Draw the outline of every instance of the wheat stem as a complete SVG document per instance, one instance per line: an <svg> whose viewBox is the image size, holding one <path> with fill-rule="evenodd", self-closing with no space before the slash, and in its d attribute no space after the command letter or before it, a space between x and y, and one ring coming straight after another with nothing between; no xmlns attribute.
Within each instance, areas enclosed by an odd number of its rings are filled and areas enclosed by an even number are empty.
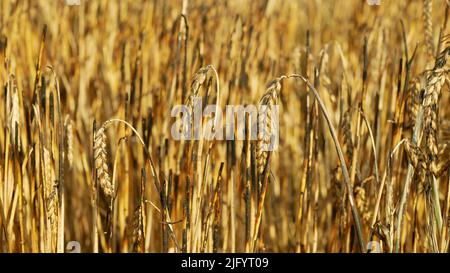
<svg viewBox="0 0 450 273"><path fill-rule="evenodd" d="M348 196L356 229L356 232L360 249L360 251L364 251L366 246L362 230L362 226L358 210L356 206L353 194L353 188L351 184L349 175L342 150L342 149L337 138L337 135L333 126L331 122L331 119L327 110L317 91L311 83L304 77L300 75L294 74L287 77L301 78L309 87L311 91L312 90L315 97L318 102L329 128L340 162L342 172L344 179L348 192Z"/></svg>

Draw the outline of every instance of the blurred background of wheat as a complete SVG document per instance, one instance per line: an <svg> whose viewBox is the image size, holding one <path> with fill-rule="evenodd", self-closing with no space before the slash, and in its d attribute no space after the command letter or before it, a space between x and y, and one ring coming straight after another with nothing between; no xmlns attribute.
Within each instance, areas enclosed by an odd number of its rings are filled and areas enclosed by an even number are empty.
<svg viewBox="0 0 450 273"><path fill-rule="evenodd" d="M67 241L79 241L82 252L358 252L368 241L380 241L384 252L447 252L449 248L449 153L450 121L447 55L439 55L446 47L448 1L382 1L380 6L369 6L366 1L192 1L131 1L81 0L80 6L70 6L61 0L16 1L2 0L0 4L0 129L0 252L64 252ZM320 94L338 136L350 175L351 193L345 183L330 132L309 87L300 80L283 79L280 94L280 147L271 155L264 176L257 176L255 141L182 142L173 140L170 135L172 106L185 102L192 92L191 83L196 72L205 65L213 65L219 73L221 108L228 104L257 104L266 90L266 83L282 75L295 73L307 76ZM425 122L425 130L415 130L420 142L416 145L413 139L413 128L427 108L435 117ZM121 122L102 130L103 121L116 117L131 124L143 138L146 150L130 127ZM216 79L208 72L199 93L214 93ZM355 230L355 214L351 209L353 196L361 224L363 242ZM422 98L429 89L438 102L422 108ZM430 157L427 147L436 138L438 142L438 156ZM437 72L434 59L440 56L445 65ZM110 180L110 192L101 189ZM149 163L146 148L151 156L155 169ZM100 153L93 154L94 143Z"/></svg>

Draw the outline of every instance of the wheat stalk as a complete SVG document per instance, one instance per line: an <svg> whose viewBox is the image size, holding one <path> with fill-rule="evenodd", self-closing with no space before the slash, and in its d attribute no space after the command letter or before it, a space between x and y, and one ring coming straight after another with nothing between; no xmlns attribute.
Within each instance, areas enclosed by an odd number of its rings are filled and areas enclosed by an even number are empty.
<svg viewBox="0 0 450 273"><path fill-rule="evenodd" d="M143 213L142 206L138 205L134 212L133 221L133 233L134 245L133 247L135 252L142 250L143 245L144 241L143 234Z"/></svg>
<svg viewBox="0 0 450 273"><path fill-rule="evenodd" d="M305 82L313 93L325 117L327 123L336 148L337 153L339 158L344 179L347 188L349 201L352 211L353 218L355 223L356 232L360 249L362 251L364 251L366 246L362 231L362 226L361 221L358 210L355 203L355 199L353 193L353 187L350 181L350 178L343 154L342 149L337 139L337 135L333 126L331 122L331 119L325 106L317 91L311 83L304 77L300 75L294 74L287 77L288 78L292 77L299 78Z"/></svg>
<svg viewBox="0 0 450 273"><path fill-rule="evenodd" d="M57 228L58 204L58 195L57 186L55 182L56 181L56 177L52 158L49 150L43 147L43 171L44 193L44 199L46 204L46 208L47 218L49 220L52 239L55 234L56 236Z"/></svg>
<svg viewBox="0 0 450 273"><path fill-rule="evenodd" d="M343 146L346 151L347 157L350 161L352 159L353 155L353 143L352 139L351 122L351 114L350 107L342 116L341 124L340 128L343 132Z"/></svg>
<svg viewBox="0 0 450 273"><path fill-rule="evenodd" d="M9 119L8 127L10 132L11 142L13 143L14 147L18 147L19 143L16 143L16 138L20 136L19 127L19 117L20 119L19 102L18 90L15 81L15 75L10 75L7 85L7 107L8 111Z"/></svg>

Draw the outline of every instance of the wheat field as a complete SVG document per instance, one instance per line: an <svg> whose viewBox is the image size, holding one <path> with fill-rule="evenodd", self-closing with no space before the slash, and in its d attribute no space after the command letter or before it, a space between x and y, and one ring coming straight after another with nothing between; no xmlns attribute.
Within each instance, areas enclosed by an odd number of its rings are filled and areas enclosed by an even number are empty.
<svg viewBox="0 0 450 273"><path fill-rule="evenodd" d="M450 4L448 0L377 1L237 0L133 0L51 1L1 0L0 5L0 247L0 252L70 252L75 241L83 252L189 252L449 252L450 198L450 87L448 58L450 54L448 18ZM274 106L279 110L279 145L271 152L260 148L269 140L258 134L256 139L250 137L250 114L241 119L245 133L243 139L175 139L170 129L179 118L170 114L175 105L192 105L194 96L222 110L228 105L265 105L272 119Z"/></svg>

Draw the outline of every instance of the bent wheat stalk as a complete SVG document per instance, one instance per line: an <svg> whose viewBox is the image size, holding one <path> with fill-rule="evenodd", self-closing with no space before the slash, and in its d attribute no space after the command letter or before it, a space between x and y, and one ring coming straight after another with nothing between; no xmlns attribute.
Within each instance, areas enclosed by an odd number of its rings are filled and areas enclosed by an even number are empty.
<svg viewBox="0 0 450 273"><path fill-rule="evenodd" d="M291 75L286 78L299 78L305 82L313 93L323 113L331 134L340 162L342 172L347 189L348 195L353 217L355 223L356 231L357 236L359 245L361 251L364 251L366 245L365 242L362 231L362 226L361 221L358 210L356 206L355 200L353 194L353 188L351 184L349 175L347 167L345 161L342 149L337 138L336 132L331 122L330 116L326 108L317 91L311 83L306 78L302 76L297 74Z"/></svg>
<svg viewBox="0 0 450 273"><path fill-rule="evenodd" d="M107 164L103 157L105 156L106 151L99 151L95 149L106 149L106 137L105 132L109 125L115 122L122 123L131 129L138 139L142 146L147 157L149 161L153 177L155 178L155 186L158 192L160 192L160 184L159 180L153 160L150 153L146 147L145 143L140 135L137 131L131 124L126 121L119 119L114 118L106 121L102 125L95 135L94 153L96 161L95 165L97 172L102 168L103 175L101 178L105 180L103 186L101 180L99 181L102 188L106 195L112 197L114 192L114 188L112 187L111 180L107 180L109 173L106 177ZM165 214L166 213L168 218L167 224L171 233L172 238L175 244L177 249L179 249L179 246L175 236L171 222L170 216L166 208ZM97 166L97 160L99 161ZM104 168L106 163L106 169Z"/></svg>
<svg viewBox="0 0 450 273"><path fill-rule="evenodd" d="M374 137L372 130L366 116L365 115L361 109L360 111L359 111L365 123L368 130L371 141L373 151L374 155L374 161L375 175L375 179L378 186L379 183L379 172L378 165L377 161L378 161L377 157L376 148Z"/></svg>
<svg viewBox="0 0 450 273"><path fill-rule="evenodd" d="M372 216L370 228L371 228L369 239L370 240L371 240L374 233L374 229L378 226L376 226L379 209L383 193L384 187L386 183L387 175L387 168L384 172L384 173L383 177L381 181L381 185L380 185L377 193L377 197L375 205L373 214ZM406 140L407 139L403 139L397 143L392 150L389 155L388 161L389 163L392 159L394 155L400 147Z"/></svg>
<svg viewBox="0 0 450 273"><path fill-rule="evenodd" d="M331 122L330 116L326 108L317 91L311 83L304 77L298 74L293 74L288 76L282 76L276 79L278 83L282 80L286 78L299 78L305 82L313 93L323 113L331 134L339 158L343 176L348 191L348 196L356 229L356 232L360 249L362 253L366 246L362 231L362 226L361 221L353 193L353 188L351 184L349 175L347 167L345 161L342 149L337 138L336 132Z"/></svg>

